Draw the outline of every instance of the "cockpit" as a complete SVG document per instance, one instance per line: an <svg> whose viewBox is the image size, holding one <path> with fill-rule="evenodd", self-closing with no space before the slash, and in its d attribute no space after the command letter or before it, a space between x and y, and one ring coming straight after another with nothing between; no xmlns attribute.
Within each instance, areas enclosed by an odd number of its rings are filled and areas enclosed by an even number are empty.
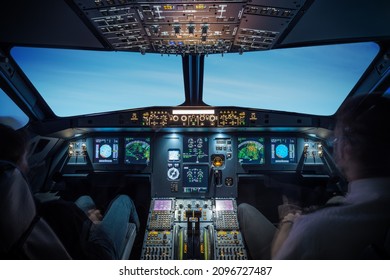
<svg viewBox="0 0 390 280"><path fill-rule="evenodd" d="M60 198L71 201L88 192L102 205L119 193L125 193L134 201L141 223L128 258L140 260L251 260L238 219L238 204L248 203L260 210L276 226L280 221L279 205L298 205L309 210L313 205L322 205L333 197L344 196L348 190L348 182L339 169L332 154L336 112L343 102L354 96L376 94L388 97L390 80L388 12L390 7L387 1L284 0L186 1L93 0L35 1L18 0L7 3L9 8L0 10L0 121L17 129L26 129L29 133L29 180L33 194L42 203Z"/></svg>
<svg viewBox="0 0 390 280"><path fill-rule="evenodd" d="M344 193L344 186L328 186L333 168L326 142L301 133L253 132L212 132L184 130L180 132L129 132L92 134L88 137L75 138L70 141L62 158L58 163L56 172L60 174L67 185L87 183L91 180L98 182L103 177L110 177L109 184L114 187L116 183L122 187L135 188L135 182L144 182L138 191L150 191L150 201L145 201L147 220L145 236L141 259L247 259L247 255L237 220L237 202L247 201L257 202L259 196L265 199L269 194L269 203L282 203L281 192L290 190L274 186L269 188L265 186L264 180L269 176L283 178L291 182L316 182L316 186L323 189L322 195L330 196ZM166 119L191 119L199 122L203 120L222 119L220 115L193 114L180 114ZM271 212L271 206L268 213L277 220L276 207ZM160 120L147 112L146 122L152 117ZM198 237L196 244L187 243ZM245 115L242 111L235 116ZM127 183L119 182L124 179Z"/></svg>

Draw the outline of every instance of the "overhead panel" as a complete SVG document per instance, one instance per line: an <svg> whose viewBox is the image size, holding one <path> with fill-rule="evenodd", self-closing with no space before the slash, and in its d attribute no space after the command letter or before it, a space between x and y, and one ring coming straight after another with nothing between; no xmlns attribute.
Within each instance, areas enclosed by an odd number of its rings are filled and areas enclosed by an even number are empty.
<svg viewBox="0 0 390 280"><path fill-rule="evenodd" d="M207 1L148 1L126 0L73 0L77 8L85 20L89 21L97 32L113 50L136 51L144 54L149 52L165 54L204 54L251 51L271 49L286 30L295 17L299 16L306 0L279 0L273 1L265 0Z"/></svg>

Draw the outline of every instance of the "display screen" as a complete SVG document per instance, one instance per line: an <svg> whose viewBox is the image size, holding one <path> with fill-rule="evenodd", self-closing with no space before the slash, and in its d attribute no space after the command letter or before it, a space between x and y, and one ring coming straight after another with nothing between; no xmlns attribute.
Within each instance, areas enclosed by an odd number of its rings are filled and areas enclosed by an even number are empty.
<svg viewBox="0 0 390 280"><path fill-rule="evenodd" d="M93 162L95 163L114 164L118 163L118 144L119 142L118 138L95 138L94 141L94 155Z"/></svg>
<svg viewBox="0 0 390 280"><path fill-rule="evenodd" d="M216 211L232 211L234 210L233 201L231 200L217 200L215 201L216 205Z"/></svg>
<svg viewBox="0 0 390 280"><path fill-rule="evenodd" d="M172 150L168 150L168 160L171 161L179 161L180 159L180 150L178 149L170 149Z"/></svg>
<svg viewBox="0 0 390 280"><path fill-rule="evenodd" d="M170 211L171 209L172 201L170 200L155 200L154 202L154 206L153 210L158 211Z"/></svg>
<svg viewBox="0 0 390 280"><path fill-rule="evenodd" d="M274 164L281 164L296 163L296 139L294 138L271 138L271 163Z"/></svg>
<svg viewBox="0 0 390 280"><path fill-rule="evenodd" d="M238 159L241 164L264 164L264 138L240 138L239 136L238 141Z"/></svg>
<svg viewBox="0 0 390 280"><path fill-rule="evenodd" d="M207 165L184 165L183 167L183 171L184 183L183 181L184 192L198 192L202 193L207 192L209 181L208 183L209 175L209 166Z"/></svg>
<svg viewBox="0 0 390 280"><path fill-rule="evenodd" d="M148 165L150 161L150 138L133 138L127 137L129 138L125 138L125 164L144 164Z"/></svg>
<svg viewBox="0 0 390 280"><path fill-rule="evenodd" d="M208 162L209 160L209 149L208 138L204 137L184 137L183 144L183 162L191 163L195 163Z"/></svg>

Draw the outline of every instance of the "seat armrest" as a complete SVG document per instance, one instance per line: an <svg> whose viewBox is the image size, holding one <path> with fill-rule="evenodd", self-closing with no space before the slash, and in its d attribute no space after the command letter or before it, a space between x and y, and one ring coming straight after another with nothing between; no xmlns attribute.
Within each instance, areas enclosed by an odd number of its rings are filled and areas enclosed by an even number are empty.
<svg viewBox="0 0 390 280"><path fill-rule="evenodd" d="M136 237L136 225L133 223L128 223L128 225L126 237L124 246L122 251L120 255L120 259L122 260L126 260L129 259L132 248Z"/></svg>

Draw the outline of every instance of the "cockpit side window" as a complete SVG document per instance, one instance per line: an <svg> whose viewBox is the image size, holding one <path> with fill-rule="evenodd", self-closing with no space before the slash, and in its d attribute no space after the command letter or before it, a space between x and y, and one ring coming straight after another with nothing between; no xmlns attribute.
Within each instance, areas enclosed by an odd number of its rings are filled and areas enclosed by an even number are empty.
<svg viewBox="0 0 390 280"><path fill-rule="evenodd" d="M29 119L27 115L19 108L9 96L0 88L0 123L2 123L10 126L14 128L14 129L18 129L25 126L29 121Z"/></svg>
<svg viewBox="0 0 390 280"><path fill-rule="evenodd" d="M390 98L390 85L385 92L384 95L385 97Z"/></svg>

